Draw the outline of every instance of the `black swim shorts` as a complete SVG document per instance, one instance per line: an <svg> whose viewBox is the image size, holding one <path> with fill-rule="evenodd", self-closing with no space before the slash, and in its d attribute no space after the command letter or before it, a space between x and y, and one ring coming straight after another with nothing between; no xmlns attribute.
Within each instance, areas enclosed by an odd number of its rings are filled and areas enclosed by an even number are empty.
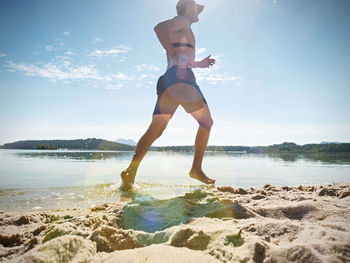
<svg viewBox="0 0 350 263"><path fill-rule="evenodd" d="M172 65L163 75L159 77L157 84L157 99L153 114L173 114L177 108L180 103L186 111L188 113L195 111L203 107L207 102L199 87L196 82L196 79L193 72L191 68L182 69L177 66L179 65Z"/></svg>

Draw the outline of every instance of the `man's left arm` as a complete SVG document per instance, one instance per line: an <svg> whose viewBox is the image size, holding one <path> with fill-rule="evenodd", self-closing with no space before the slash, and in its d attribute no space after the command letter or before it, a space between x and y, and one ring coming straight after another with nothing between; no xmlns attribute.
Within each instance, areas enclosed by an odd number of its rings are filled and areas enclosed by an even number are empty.
<svg viewBox="0 0 350 263"><path fill-rule="evenodd" d="M209 56L200 61L194 61L191 66L191 68L208 68L209 66L213 66L215 63L215 59L211 58L210 59L211 55L209 55Z"/></svg>

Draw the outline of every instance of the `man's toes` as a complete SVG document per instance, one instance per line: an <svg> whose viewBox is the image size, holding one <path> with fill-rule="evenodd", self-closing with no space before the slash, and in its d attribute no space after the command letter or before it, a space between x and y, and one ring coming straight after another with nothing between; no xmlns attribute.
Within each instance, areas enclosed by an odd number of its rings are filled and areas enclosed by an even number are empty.
<svg viewBox="0 0 350 263"><path fill-rule="evenodd" d="M213 179L209 179L208 182L208 184L215 184L215 181L217 181Z"/></svg>

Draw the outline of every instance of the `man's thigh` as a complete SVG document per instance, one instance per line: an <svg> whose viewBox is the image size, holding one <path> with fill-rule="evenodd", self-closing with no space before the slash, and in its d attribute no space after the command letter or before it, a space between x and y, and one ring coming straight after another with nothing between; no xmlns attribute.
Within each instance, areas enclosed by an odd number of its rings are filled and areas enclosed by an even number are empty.
<svg viewBox="0 0 350 263"><path fill-rule="evenodd" d="M208 104L204 103L203 107L195 111L189 113L198 121L202 121L211 120L211 115Z"/></svg>
<svg viewBox="0 0 350 263"><path fill-rule="evenodd" d="M161 93L163 94L158 95L157 99L156 104L153 111L153 116L156 115L170 115L170 119L175 112L179 104L179 101L178 101L171 96L167 91L165 91Z"/></svg>
<svg viewBox="0 0 350 263"><path fill-rule="evenodd" d="M170 114L154 114L152 117L152 121L150 126L155 128L158 127L165 128L172 117L174 115Z"/></svg>

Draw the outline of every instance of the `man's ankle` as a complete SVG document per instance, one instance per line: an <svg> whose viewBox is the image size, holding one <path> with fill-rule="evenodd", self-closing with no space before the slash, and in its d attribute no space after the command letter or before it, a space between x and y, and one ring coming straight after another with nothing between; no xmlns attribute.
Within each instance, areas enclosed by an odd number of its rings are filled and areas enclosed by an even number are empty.
<svg viewBox="0 0 350 263"><path fill-rule="evenodd" d="M138 168L138 167L134 165L130 165L127 169L129 171L135 171L136 172Z"/></svg>

